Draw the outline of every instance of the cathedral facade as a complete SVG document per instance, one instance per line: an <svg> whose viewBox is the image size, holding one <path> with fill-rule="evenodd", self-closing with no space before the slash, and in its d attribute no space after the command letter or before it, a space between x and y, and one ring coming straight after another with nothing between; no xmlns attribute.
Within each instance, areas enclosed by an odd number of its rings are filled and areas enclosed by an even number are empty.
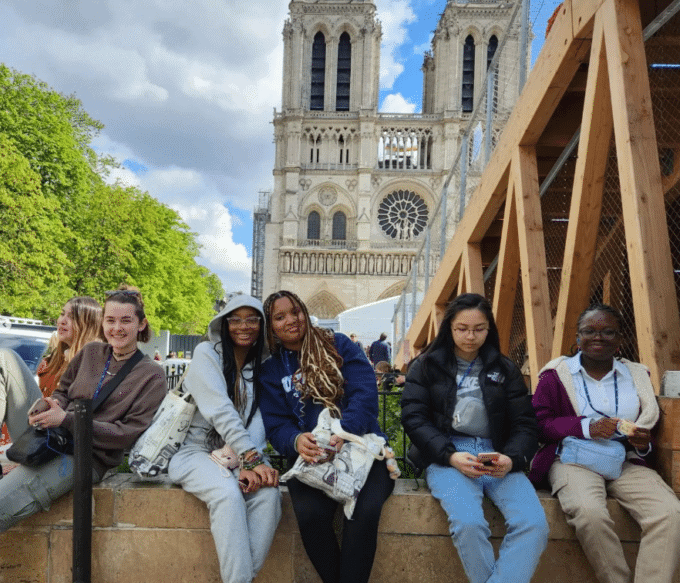
<svg viewBox="0 0 680 583"><path fill-rule="evenodd" d="M274 189L267 209L259 274L254 269L263 297L280 288L295 291L307 304L311 313L321 318L333 318L343 310L400 294L432 216L445 179L457 153L479 92L485 90L486 70L509 24L515 3L480 0L473 2L448 1L434 32L431 51L424 55L422 114L395 114L378 112L381 29L373 0L292 0L284 30L283 109L274 116L275 140ZM512 25L504 50L519 55L519 26ZM493 105L510 110L517 96L517 89L503 92L505 102Z"/></svg>

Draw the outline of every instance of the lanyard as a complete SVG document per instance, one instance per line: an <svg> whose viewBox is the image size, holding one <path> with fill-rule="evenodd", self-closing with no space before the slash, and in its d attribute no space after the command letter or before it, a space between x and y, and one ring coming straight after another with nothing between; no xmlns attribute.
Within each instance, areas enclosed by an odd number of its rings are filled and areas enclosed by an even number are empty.
<svg viewBox="0 0 680 583"><path fill-rule="evenodd" d="M460 390L460 389L463 384L463 383L469 374L472 368L476 361L476 356L471 363L470 361L470 363L466 371L458 384L457 389Z"/></svg>
<svg viewBox="0 0 680 583"><path fill-rule="evenodd" d="M604 417L609 418L610 416L605 414L598 410L593 407L589 393L587 383L583 374L582 370L580 370L581 377L583 382L585 393L588 403L592 410ZM618 390L617 375L616 370L613 370L614 376L615 398L615 416L618 417L618 407L619 397Z"/></svg>
<svg viewBox="0 0 680 583"><path fill-rule="evenodd" d="M105 365L104 370L92 398L92 400L96 399L101 389L111 361L112 355L113 354L110 354L107 360Z"/></svg>

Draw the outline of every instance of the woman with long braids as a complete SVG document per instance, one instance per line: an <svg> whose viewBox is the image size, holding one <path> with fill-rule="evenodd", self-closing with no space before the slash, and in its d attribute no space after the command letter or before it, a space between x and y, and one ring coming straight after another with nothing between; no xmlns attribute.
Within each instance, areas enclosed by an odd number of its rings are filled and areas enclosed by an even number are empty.
<svg viewBox="0 0 680 583"><path fill-rule="evenodd" d="M659 410L648 370L644 365L617 357L623 338L621 313L609 305L592 305L582 312L577 321L577 352L570 356L561 356L548 363L541 372L533 401L538 420L540 441L544 444L533 460L529 478L539 487L549 487L560 503L599 581L603 583L671 583L680 559L680 503L673 491L647 461L652 450L651 431L659 417ZM641 539L633 577L607 507L607 497L615 498L641 526ZM565 443L589 444L618 448L625 459L618 468L619 474L597 471L602 465L588 467L571 462L569 456L563 461Z"/></svg>
<svg viewBox="0 0 680 583"><path fill-rule="evenodd" d="M262 377L263 391L261 407L268 438L275 449L292 461L300 455L305 462L316 463L327 453L318 446L312 433L320 413L325 408L329 408L335 417L339 417L344 430L355 435L371 433L382 434L377 423L378 399L374 372L362 350L345 335L313 326L305 304L292 292L282 290L269 296L263 304L267 321L267 339L272 356L263 364ZM293 478L286 482L292 501L305 550L324 583L366 583L370 576L376 549L378 525L383 505L395 486L384 461L374 461L366 482L359 495L351 520L344 519L341 549L338 544L333 527L333 520L338 504L324 493ZM333 435L329 443L339 451L344 441L339 436Z"/></svg>
<svg viewBox="0 0 680 583"><path fill-rule="evenodd" d="M250 583L263 565L281 515L278 472L270 467L263 455L266 444L264 427L258 406L261 392L259 379L264 342L262 303L246 294L232 294L225 306L209 325L209 340L198 345L183 384L196 402L197 409L183 445L170 461L169 472L170 478L208 505L212 532L217 551L223 583Z"/></svg>

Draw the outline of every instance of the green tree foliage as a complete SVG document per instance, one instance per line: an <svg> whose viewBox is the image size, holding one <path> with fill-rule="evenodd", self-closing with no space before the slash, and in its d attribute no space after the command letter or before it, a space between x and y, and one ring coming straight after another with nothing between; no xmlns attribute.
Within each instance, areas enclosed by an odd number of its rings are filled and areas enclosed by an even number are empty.
<svg viewBox="0 0 680 583"><path fill-rule="evenodd" d="M144 294L147 314L154 330L167 329L179 333L203 333L213 313L213 302L224 293L218 278L196 262L199 250L195 236L174 211L139 189L107 184L104 180L112 163L110 158L97 156L89 143L104 126L89 116L75 97L61 95L34 78L0 65L0 251L0 313L55 319L63 302L73 295L89 295L102 300L105 292L123 282L138 286Z"/></svg>
<svg viewBox="0 0 680 583"><path fill-rule="evenodd" d="M33 77L18 72L0 64L0 131L7 135L30 164L32 169L41 177L42 189L45 194L54 194L64 203L75 197L86 193L97 178L94 169L97 164L97 155L88 144L104 126L94 120L83 110L80 101L73 96L64 97Z"/></svg>
<svg viewBox="0 0 680 583"><path fill-rule="evenodd" d="M48 317L61 307L61 298L70 294L64 271L69 264L68 257L59 249L64 238L61 222L54 216L59 204L54 199L43 194L40 187L40 177L32 171L28 162L4 134L0 135L0 312L23 316Z"/></svg>
<svg viewBox="0 0 680 583"><path fill-rule="evenodd" d="M223 294L218 278L195 261L199 249L193 234L174 211L139 189L101 183L94 188L86 208L81 208L75 218L74 230L81 236L73 259L74 263L72 281L77 294L93 295L102 289L114 289L121 282L132 284L143 290L147 315L154 330L167 329L177 333L203 333L214 312L212 307L215 299Z"/></svg>

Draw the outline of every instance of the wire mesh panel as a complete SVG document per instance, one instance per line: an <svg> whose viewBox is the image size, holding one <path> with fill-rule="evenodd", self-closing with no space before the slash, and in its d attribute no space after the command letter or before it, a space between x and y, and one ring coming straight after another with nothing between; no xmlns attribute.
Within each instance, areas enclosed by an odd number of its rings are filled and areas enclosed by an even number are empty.
<svg viewBox="0 0 680 583"><path fill-rule="evenodd" d="M676 14L650 38L645 43L656 135L658 145L661 176L666 206L666 215L676 288L676 297L680 297L680 44L677 40L680 36L680 14Z"/></svg>
<svg viewBox="0 0 680 583"><path fill-rule="evenodd" d="M493 57L489 59L485 91L479 94L472 111L430 224L430 250L434 253L438 250L441 256L454 235L468 203L478 185L514 103L513 91L517 91L520 62L516 48L507 51L502 38ZM660 171L665 200L666 218L676 286L676 298L680 298L680 41L680 18L676 3L658 15L644 33ZM551 119L551 123L573 128L559 137L568 145L544 147L537 160L541 185L541 212L546 259L550 314L554 325L561 288L566 239L577 158L578 128L588 65L587 55L573 80L577 82ZM612 138L605 171L593 269L589 281L577 282L589 290L589 301L608 303L620 310L624 318L622 355L634 360L639 360L625 225L622 214L621 189L615 144ZM521 280L518 280L510 336L510 356L522 367L527 359L525 308ZM502 223L502 208L481 242L485 293L492 298L497 271L494 267L500 242L498 223ZM417 278L409 278L411 288L418 294L425 288L421 285L425 272L420 269ZM520 11L519 2L508 31L512 29ZM659 217L659 228L663 228L663 217ZM532 7L531 18L537 14Z"/></svg>

